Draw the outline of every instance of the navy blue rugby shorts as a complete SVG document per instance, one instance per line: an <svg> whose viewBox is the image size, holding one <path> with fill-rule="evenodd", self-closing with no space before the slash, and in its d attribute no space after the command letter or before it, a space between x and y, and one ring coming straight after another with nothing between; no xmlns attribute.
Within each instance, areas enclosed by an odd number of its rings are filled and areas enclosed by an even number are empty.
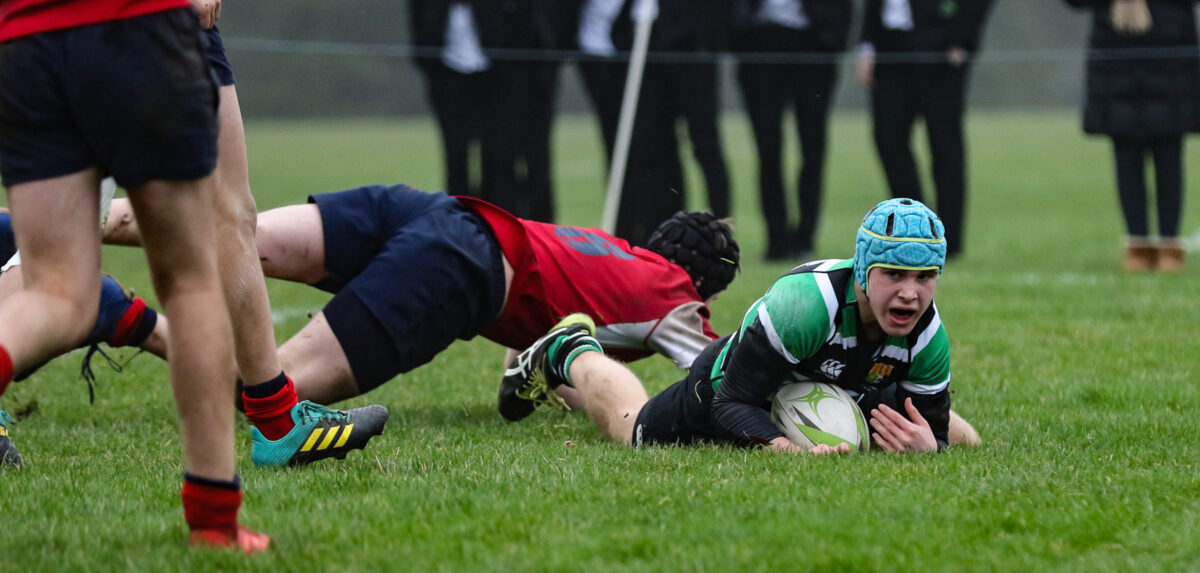
<svg viewBox="0 0 1200 573"><path fill-rule="evenodd" d="M319 207L323 228L327 277L314 286L336 294L323 311L346 356L361 392L367 392L396 376L429 362L456 339L472 339L498 316L504 304L505 280L502 255L494 234L483 218L444 193L430 193L402 186L371 186L309 197Z"/></svg>
<svg viewBox="0 0 1200 573"><path fill-rule="evenodd" d="M0 178L5 186L69 175L96 165L123 187L135 189L153 180L188 181L203 178L214 170L217 157L217 88L210 72L196 16L191 9L183 8L137 17L31 35L0 44L0 166Z"/></svg>
<svg viewBox="0 0 1200 573"><path fill-rule="evenodd" d="M235 79L232 67L226 55L222 38L217 25L203 32L205 40L205 55L218 84L220 87L234 85Z"/></svg>

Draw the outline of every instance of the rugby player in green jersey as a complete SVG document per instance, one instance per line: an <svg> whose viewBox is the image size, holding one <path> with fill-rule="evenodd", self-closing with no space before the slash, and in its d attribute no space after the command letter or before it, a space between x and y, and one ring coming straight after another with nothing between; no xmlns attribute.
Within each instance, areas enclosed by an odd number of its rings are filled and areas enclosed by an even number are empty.
<svg viewBox="0 0 1200 573"><path fill-rule="evenodd" d="M816 261L800 265L778 280L748 310L737 332L714 341L696 358L687 377L650 399L636 375L604 354L587 315L570 315L518 357L506 372L505 384L520 388L519 395L535 401L544 399L562 384L575 388L589 417L610 438L626 445L685 444L703 441L765 446L777 451L801 451L769 420L770 397L785 382L810 379L840 386L850 392L870 421L876 446L891 452L932 452L957 443L979 443L974 428L950 412L950 352L947 334L932 298L945 263L946 245L943 224L929 208L912 199L893 199L880 203L867 214L858 231L854 259ZM848 444L815 446L809 451L819 454L850 452Z"/></svg>

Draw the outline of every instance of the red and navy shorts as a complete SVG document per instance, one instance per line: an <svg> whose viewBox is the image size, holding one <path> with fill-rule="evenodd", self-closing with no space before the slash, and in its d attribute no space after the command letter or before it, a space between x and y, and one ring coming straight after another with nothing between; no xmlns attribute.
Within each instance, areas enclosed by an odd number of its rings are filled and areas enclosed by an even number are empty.
<svg viewBox="0 0 1200 573"><path fill-rule="evenodd" d="M479 215L443 193L431 193L402 186L371 186L309 197L319 207L324 237L326 278L314 286L336 294L322 311L346 356L361 393L371 390L397 375L427 363L457 339L471 339L482 331L498 316L504 304L505 278L502 255L493 231Z"/></svg>
<svg viewBox="0 0 1200 573"><path fill-rule="evenodd" d="M190 181L205 177L215 169L217 154L217 87L210 72L195 12L182 8L131 18L30 35L0 44L0 166L0 177L6 186L64 176L97 166L126 189L136 189L150 181Z"/></svg>

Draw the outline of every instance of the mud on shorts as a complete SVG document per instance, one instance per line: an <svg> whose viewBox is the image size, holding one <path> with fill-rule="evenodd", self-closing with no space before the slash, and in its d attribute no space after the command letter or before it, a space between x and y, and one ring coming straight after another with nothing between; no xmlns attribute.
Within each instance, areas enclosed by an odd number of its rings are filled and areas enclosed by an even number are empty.
<svg viewBox="0 0 1200 573"><path fill-rule="evenodd" d="M138 17L29 35L0 44L0 166L0 178L6 186L64 176L97 166L127 189L139 187L152 180L189 181L205 177L215 169L217 154L217 89L204 56L204 47L195 13L188 7Z"/></svg>
<svg viewBox="0 0 1200 573"><path fill-rule="evenodd" d="M334 193L310 196L309 201L318 205L323 226L327 278L314 286L336 294L323 311L349 362L360 391L370 391L397 375L427 363L457 339L471 339L486 328L499 314L504 302L505 280L502 254L491 229L478 214L443 193L429 193L402 186L370 186Z"/></svg>

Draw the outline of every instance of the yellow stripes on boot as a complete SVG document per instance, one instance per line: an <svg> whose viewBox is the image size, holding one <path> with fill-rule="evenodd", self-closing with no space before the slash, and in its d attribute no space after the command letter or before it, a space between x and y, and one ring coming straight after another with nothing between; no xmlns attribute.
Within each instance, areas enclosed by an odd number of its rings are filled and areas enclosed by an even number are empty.
<svg viewBox="0 0 1200 573"><path fill-rule="evenodd" d="M317 450L323 450L328 449L331 445L335 448L342 447L348 440L352 432L354 425L350 424L343 426L331 428L325 433L326 428L315 428L299 451L305 452L312 451L315 445ZM333 443L338 434L339 428L342 429L341 436L337 439L336 444ZM324 432L325 438L321 441L321 437ZM319 440L320 445L316 445Z"/></svg>

